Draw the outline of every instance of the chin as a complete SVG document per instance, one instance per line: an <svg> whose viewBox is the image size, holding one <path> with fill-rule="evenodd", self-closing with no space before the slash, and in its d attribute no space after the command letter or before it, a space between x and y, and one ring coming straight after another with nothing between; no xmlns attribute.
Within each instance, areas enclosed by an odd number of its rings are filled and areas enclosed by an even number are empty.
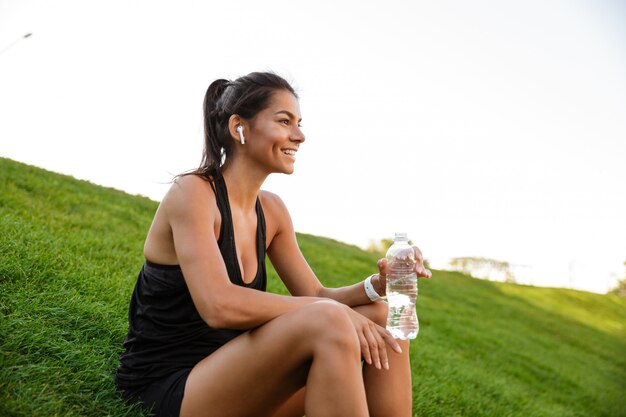
<svg viewBox="0 0 626 417"><path fill-rule="evenodd" d="M295 168L292 164L292 166L284 166L276 170L275 172L278 173L289 175L293 174L295 170Z"/></svg>

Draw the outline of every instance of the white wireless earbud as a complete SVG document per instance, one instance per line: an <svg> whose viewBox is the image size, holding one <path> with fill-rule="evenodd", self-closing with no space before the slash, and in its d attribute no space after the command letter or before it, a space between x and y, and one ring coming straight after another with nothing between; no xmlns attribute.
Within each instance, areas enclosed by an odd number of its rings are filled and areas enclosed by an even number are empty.
<svg viewBox="0 0 626 417"><path fill-rule="evenodd" d="M243 133L243 127L244 126L240 125L235 129L238 131L240 139L240 141L242 145L245 144L245 139Z"/></svg>

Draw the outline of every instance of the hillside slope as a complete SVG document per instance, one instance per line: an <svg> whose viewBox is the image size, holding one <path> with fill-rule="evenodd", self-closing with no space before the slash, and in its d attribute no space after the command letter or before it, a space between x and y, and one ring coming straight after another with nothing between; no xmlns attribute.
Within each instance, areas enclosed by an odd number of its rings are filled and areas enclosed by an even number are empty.
<svg viewBox="0 0 626 417"><path fill-rule="evenodd" d="M113 376L125 331L128 302L142 259L142 243L158 203L149 200L0 158L0 416L140 416L141 412L123 405L113 387ZM435 271L433 280L421 281L418 303L421 331L411 348L413 371L415 412L421 416L626 416L626 299L563 289L546 289L476 280L458 273ZM377 256L330 239L298 234L302 250L320 279L329 287L355 282L374 272ZM269 291L286 292L270 267Z"/></svg>

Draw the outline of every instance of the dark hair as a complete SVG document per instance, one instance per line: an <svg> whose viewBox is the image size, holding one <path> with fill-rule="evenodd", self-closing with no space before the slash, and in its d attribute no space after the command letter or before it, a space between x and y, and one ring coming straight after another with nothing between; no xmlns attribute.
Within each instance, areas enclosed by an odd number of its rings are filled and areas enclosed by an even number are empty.
<svg viewBox="0 0 626 417"><path fill-rule="evenodd" d="M213 179L221 175L221 168L227 161L233 149L233 142L229 133L229 119L234 113L244 119L251 119L266 107L273 93L278 90L286 90L298 97L291 85L284 79L276 74L265 72L254 72L233 81L219 79L211 83L206 92L203 108L204 118L204 148L202 160L200 166L190 173L201 176L208 180Z"/></svg>

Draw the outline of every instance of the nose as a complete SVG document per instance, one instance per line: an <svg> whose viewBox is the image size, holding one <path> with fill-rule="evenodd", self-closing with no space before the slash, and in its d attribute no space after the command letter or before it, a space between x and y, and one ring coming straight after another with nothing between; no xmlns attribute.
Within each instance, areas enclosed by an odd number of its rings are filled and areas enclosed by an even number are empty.
<svg viewBox="0 0 626 417"><path fill-rule="evenodd" d="M290 140L301 143L305 141L305 136L299 126L296 126L294 129L290 138Z"/></svg>

